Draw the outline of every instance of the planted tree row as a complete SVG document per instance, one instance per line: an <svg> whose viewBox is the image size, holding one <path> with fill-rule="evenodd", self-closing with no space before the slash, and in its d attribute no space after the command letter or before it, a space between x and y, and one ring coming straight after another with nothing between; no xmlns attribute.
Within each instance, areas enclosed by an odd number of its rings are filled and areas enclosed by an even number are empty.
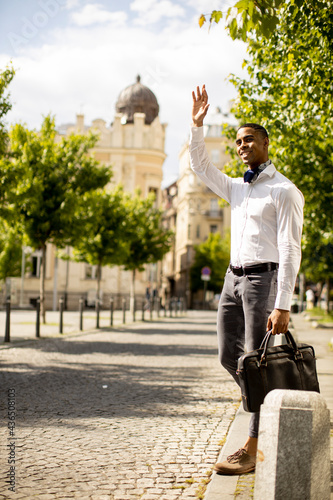
<svg viewBox="0 0 333 500"><path fill-rule="evenodd" d="M39 131L32 131L21 124L14 125L7 133L4 125L0 130L0 224L3 229L0 238L0 278L18 275L22 244L42 252L40 279L40 299L41 315L45 323L45 257L47 244L53 244L60 250L72 246L75 260L96 265L98 270L98 298L100 294L101 267L120 265L133 272L132 300L134 296L134 279L136 270L142 270L145 264L159 261L169 249L171 233L162 227L160 210L155 208L155 201L152 196L142 200L138 191L134 196L124 192L121 186L111 187L112 169L99 164L90 152L99 137L93 134L74 134L64 137L57 136L54 117L46 116ZM10 108L8 96L5 91L14 73L10 68L2 76L0 83L0 120Z"/></svg>

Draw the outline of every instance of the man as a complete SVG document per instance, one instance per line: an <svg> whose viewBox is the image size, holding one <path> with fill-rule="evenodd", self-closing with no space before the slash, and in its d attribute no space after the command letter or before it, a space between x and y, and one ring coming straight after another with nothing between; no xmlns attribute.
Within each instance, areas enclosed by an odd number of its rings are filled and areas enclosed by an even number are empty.
<svg viewBox="0 0 333 500"><path fill-rule="evenodd" d="M231 252L230 265L226 274L218 309L217 324L219 355L222 366L227 369L238 384L236 371L238 358L243 354L245 345L248 351L258 348L267 331L271 329L273 334L285 333L288 329L290 308L296 278L299 268L301 256L301 240L304 200L302 194L291 181L277 171L268 156L269 137L266 130L258 124L250 123L241 126L237 131L236 146L238 154L248 169L243 178L232 178L221 172L211 163L205 147L203 135L203 122L209 108L207 92L204 85L201 90L197 86L197 93L192 92L193 101L190 149L191 168L209 188L231 205ZM249 436L243 447L224 462L215 464L215 470L221 474L243 474L255 470L259 419L259 413L252 413L250 422Z"/></svg>

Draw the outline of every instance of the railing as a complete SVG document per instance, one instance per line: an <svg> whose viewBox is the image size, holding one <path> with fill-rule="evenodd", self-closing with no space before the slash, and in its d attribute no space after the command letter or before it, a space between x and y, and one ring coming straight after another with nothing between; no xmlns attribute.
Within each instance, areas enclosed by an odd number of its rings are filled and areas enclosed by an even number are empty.
<svg viewBox="0 0 333 500"><path fill-rule="evenodd" d="M202 215L214 218L218 218L223 216L223 210L221 209L217 209L213 210L214 209L210 210L205 210L201 212L202 214Z"/></svg>
<svg viewBox="0 0 333 500"><path fill-rule="evenodd" d="M140 321L153 321L160 318L163 313L165 317L175 317L180 316L186 313L186 301L182 298L172 298L167 300L164 307L161 306L161 302L159 298L155 298L150 300L141 300L141 305L139 300L134 300L132 311L127 308L127 302L125 298L122 299L121 309L118 309L118 324L121 324L120 319L124 325L128 318L127 313L132 313L131 322ZM101 323L101 312L109 311L109 317L108 324L103 327L113 327L115 318L114 299L110 297L109 308L102 308L102 300L96 300L95 307L95 328L89 328L89 331L102 328ZM10 297L7 297L5 305L5 331L4 342L7 343L11 342L11 314L12 314ZM79 331L84 331L84 313L86 312L91 315L91 309L86 309L84 299L80 297L78 305L78 327ZM64 334L64 315L73 313L73 311L64 312L64 297L59 298L59 315L58 332ZM40 299L37 297L36 304L35 327L35 337L40 339L41 333L40 310ZM141 311L141 319L136 316L139 311Z"/></svg>

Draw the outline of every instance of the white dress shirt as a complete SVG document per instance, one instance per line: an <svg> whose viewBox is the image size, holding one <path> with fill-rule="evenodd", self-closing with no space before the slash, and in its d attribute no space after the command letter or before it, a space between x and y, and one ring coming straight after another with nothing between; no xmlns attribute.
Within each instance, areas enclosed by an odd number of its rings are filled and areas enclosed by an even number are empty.
<svg viewBox="0 0 333 500"><path fill-rule="evenodd" d="M191 168L210 189L231 205L231 266L248 266L268 262L279 263L278 276L278 289L275 304L276 309L290 310L294 287L301 260L301 236L302 232L304 199L302 194L290 180L276 170L272 163L266 167L256 180L249 184L244 182L243 178L232 178L223 173L213 165L209 158L204 142L203 127L192 127L189 147Z"/></svg>

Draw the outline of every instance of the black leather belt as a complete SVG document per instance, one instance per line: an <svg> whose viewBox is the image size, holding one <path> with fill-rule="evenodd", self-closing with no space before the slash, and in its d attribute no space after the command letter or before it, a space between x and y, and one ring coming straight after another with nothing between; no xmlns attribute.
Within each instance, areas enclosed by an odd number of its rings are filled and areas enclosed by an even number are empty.
<svg viewBox="0 0 333 500"><path fill-rule="evenodd" d="M234 275L241 276L260 273L272 271L278 269L278 265L277 263L269 262L270 263L265 263L243 267L235 267L230 264L230 268Z"/></svg>

